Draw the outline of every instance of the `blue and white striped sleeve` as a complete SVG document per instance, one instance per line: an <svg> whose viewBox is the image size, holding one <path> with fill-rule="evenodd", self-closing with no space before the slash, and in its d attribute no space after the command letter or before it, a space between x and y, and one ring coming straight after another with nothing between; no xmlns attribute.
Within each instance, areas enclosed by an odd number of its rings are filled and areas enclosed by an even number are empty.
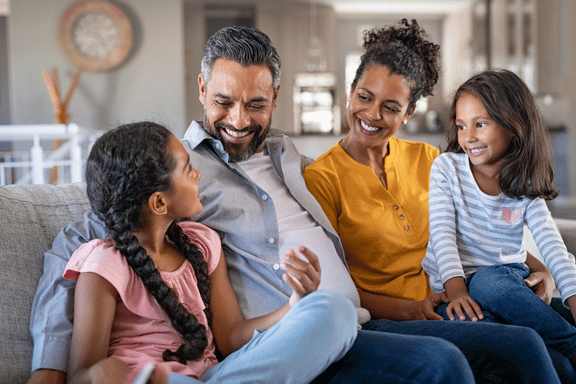
<svg viewBox="0 0 576 384"><path fill-rule="evenodd" d="M543 199L534 199L528 206L526 212L526 223L543 258L545 263L551 271L561 296L562 302L571 296L576 295L576 263L573 255L568 252L566 247L549 211Z"/></svg>
<svg viewBox="0 0 576 384"><path fill-rule="evenodd" d="M431 276L431 280L439 280L442 285L448 280L456 276L465 277L464 271L460 259L457 245L456 222L456 213L451 184L458 182L456 169L447 155L441 155L434 162L431 168L431 174L429 198L429 220L430 236L427 255L422 265L432 262L436 264L429 274L437 272L439 276Z"/></svg>

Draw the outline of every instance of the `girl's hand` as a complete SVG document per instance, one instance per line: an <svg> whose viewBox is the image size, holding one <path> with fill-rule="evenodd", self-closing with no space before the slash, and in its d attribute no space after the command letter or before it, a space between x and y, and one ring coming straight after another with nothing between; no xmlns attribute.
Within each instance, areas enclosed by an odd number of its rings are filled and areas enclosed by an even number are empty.
<svg viewBox="0 0 576 384"><path fill-rule="evenodd" d="M448 298L450 302L447 307L446 311L450 320L455 320L454 311L461 321L465 321L466 317L464 314L465 312L472 321L478 321L478 319L483 319L483 313L480 307L470 296L468 290L462 277L454 277L444 282L444 287Z"/></svg>
<svg viewBox="0 0 576 384"><path fill-rule="evenodd" d="M92 384L122 383L126 380L130 372L128 365L116 357L112 356L101 360L89 368L87 375Z"/></svg>
<svg viewBox="0 0 576 384"><path fill-rule="evenodd" d="M439 293L435 293L416 303L414 310L410 315L411 319L418 320L443 320L443 317L435 312L435 308L440 304L449 302L446 292Z"/></svg>
<svg viewBox="0 0 576 384"><path fill-rule="evenodd" d="M466 321L466 316L464 315L464 311L472 321L478 321L478 319L483 319L483 314L481 309L479 305L467 294L459 297L455 299L451 300L447 307L446 311L448 316L451 320L455 320L454 311L461 321Z"/></svg>
<svg viewBox="0 0 576 384"><path fill-rule="evenodd" d="M308 294L316 290L320 283L321 270L317 256L305 247L301 246L297 250L308 260L302 260L294 250L290 249L284 254L280 265L282 270L286 272L283 276L283 280L292 288L293 292L289 300L290 307L292 306L299 300Z"/></svg>

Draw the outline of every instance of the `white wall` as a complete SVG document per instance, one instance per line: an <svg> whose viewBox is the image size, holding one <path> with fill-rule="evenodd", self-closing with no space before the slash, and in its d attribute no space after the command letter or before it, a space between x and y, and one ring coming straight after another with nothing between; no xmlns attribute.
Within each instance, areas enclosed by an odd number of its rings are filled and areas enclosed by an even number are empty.
<svg viewBox="0 0 576 384"><path fill-rule="evenodd" d="M117 69L104 73L86 72L82 74L78 88L72 98L69 108L72 122L94 129L108 129L122 123L151 119L166 125L177 135L181 136L188 124L185 114L183 20L181 0L123 0L121 5L127 10L135 24L134 36L136 47L127 63ZM11 124L53 123L53 108L41 74L42 69L57 68L60 75L61 93L67 90L75 69L65 56L59 45L56 34L59 18L73 0L44 0L40 1L12 0L8 23L8 42L9 76L11 95Z"/></svg>

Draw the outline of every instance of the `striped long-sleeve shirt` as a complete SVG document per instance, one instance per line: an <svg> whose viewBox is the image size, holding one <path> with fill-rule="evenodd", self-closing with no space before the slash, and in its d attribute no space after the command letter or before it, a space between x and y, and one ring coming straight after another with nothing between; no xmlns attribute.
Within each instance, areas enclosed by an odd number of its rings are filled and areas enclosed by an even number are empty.
<svg viewBox="0 0 576 384"><path fill-rule="evenodd" d="M526 259L526 250L523 238L523 226L527 225L546 264L551 271L563 301L576 293L576 266L573 255L568 252L543 198L531 199L524 197L520 199L510 198L501 193L497 196L488 195L482 192L477 185L471 171L467 154L445 153L434 160L431 170L429 201L429 219L430 237L426 255L421 264L430 277L430 284L434 292L444 291L443 285L448 279L458 276L466 278L485 266L515 263L524 263Z"/></svg>

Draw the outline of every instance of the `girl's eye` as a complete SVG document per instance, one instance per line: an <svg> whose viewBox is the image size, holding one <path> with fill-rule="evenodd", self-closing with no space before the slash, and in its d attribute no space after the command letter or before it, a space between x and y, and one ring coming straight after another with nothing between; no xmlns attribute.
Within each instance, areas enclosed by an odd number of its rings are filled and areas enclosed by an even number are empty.
<svg viewBox="0 0 576 384"><path fill-rule="evenodd" d="M483 122L478 122L477 125L477 127L481 128L487 125L487 123Z"/></svg>
<svg viewBox="0 0 576 384"><path fill-rule="evenodd" d="M400 112L395 108L391 106L385 105L384 108L391 112L396 113Z"/></svg>
<svg viewBox="0 0 576 384"><path fill-rule="evenodd" d="M358 98L362 100L363 101L369 101L369 98L366 96L359 94L358 93Z"/></svg>
<svg viewBox="0 0 576 384"><path fill-rule="evenodd" d="M463 125L456 125L458 130L464 130L467 128Z"/></svg>

